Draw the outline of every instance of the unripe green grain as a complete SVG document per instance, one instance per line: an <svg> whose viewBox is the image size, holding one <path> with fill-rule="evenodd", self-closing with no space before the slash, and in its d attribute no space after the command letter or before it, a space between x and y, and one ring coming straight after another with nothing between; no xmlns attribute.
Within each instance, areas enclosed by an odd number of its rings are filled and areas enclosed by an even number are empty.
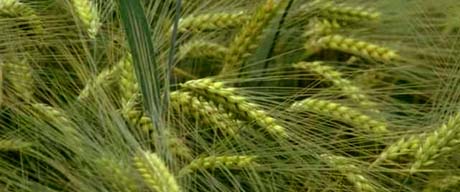
<svg viewBox="0 0 460 192"><path fill-rule="evenodd" d="M235 156L212 156L199 158L195 159L191 162L185 167L180 170L179 175L181 176L192 173L198 170L207 169L224 168L229 169L242 168L249 167L257 165L254 160L256 159L256 156L237 155Z"/></svg>
<svg viewBox="0 0 460 192"><path fill-rule="evenodd" d="M76 14L79 18L85 29L86 29L89 36L92 40L97 35L99 28L101 24L96 5L90 0L72 0L72 4Z"/></svg>
<svg viewBox="0 0 460 192"><path fill-rule="evenodd" d="M178 28L180 32L193 31L216 30L226 29L239 26L246 22L250 19L249 15L242 11L234 13L221 13L205 14L194 16L190 16L183 18L179 19L179 28Z"/></svg>

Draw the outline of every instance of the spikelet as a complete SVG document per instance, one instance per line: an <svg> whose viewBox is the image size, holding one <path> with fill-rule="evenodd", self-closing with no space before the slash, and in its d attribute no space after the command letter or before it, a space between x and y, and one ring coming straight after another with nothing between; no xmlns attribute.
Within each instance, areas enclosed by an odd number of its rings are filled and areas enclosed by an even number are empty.
<svg viewBox="0 0 460 192"><path fill-rule="evenodd" d="M437 158L444 153L454 150L455 145L458 145L458 141L460 138L460 114L456 114L449 119L447 123L444 124L433 132L429 134L421 141L420 145L414 155L414 161L410 169L411 173L417 172L420 168L434 164Z"/></svg>
<svg viewBox="0 0 460 192"><path fill-rule="evenodd" d="M131 171L121 162L116 162L114 158L101 157L103 158L96 159L95 162L98 168L102 170L102 175L108 179L106 180L110 180L112 185L117 191L128 192L134 192L139 191L136 181L133 177L130 177L130 173L127 171Z"/></svg>
<svg viewBox="0 0 460 192"><path fill-rule="evenodd" d="M290 106L289 110L297 112L309 111L334 118L349 124L354 127L361 129L365 131L376 133L387 133L387 125L383 122L377 121L366 115L356 110L346 106L341 105L341 104L325 100L310 98L308 98L303 100L295 102Z"/></svg>
<svg viewBox="0 0 460 192"><path fill-rule="evenodd" d="M189 42L179 47L179 60L183 60L186 58L200 58L204 57L208 58L212 58L216 60L221 61L225 56L228 51L229 50L225 47L216 43L197 40L198 41L193 41Z"/></svg>
<svg viewBox="0 0 460 192"><path fill-rule="evenodd" d="M377 104L369 100L368 96L362 93L364 91L347 79L343 78L341 73L333 68L332 66L329 66L320 61L316 61L314 62L300 62L292 65L296 68L310 71L320 75L327 80L331 82L337 87L341 89L344 93L346 95L356 102L361 106L365 108L369 108L376 112L375 108Z"/></svg>
<svg viewBox="0 0 460 192"><path fill-rule="evenodd" d="M97 9L96 4L94 3L90 0L72 0L72 4L76 14L79 18L84 27L87 31L88 34L91 39L95 38L98 32L100 25L101 25L100 20Z"/></svg>
<svg viewBox="0 0 460 192"><path fill-rule="evenodd" d="M329 163L333 167L337 169L340 173L344 174L349 182L353 184L358 192L376 192L375 186L372 183L361 170L361 168L353 164L353 161L345 157L332 155L326 155L324 154L320 156Z"/></svg>
<svg viewBox="0 0 460 192"><path fill-rule="evenodd" d="M78 100L82 101L85 100L91 96L96 90L109 85L114 81L120 72L120 67L121 66L117 65L116 66L107 68L101 71L94 79L90 80L80 92L78 96Z"/></svg>
<svg viewBox="0 0 460 192"><path fill-rule="evenodd" d="M178 185L174 176L168 169L163 161L154 153L144 152L140 155L134 157L133 161L136 168L142 177L149 188L158 192L179 192L181 191Z"/></svg>
<svg viewBox="0 0 460 192"><path fill-rule="evenodd" d="M23 3L22 3L18 0L1 0L0 3L0 15L5 15L11 17L22 17L28 19L28 20L34 27L35 32L38 33L42 33L43 31L43 27L40 21L40 20L33 9L27 5Z"/></svg>
<svg viewBox="0 0 460 192"><path fill-rule="evenodd" d="M249 57L257 47L263 36L263 30L267 25L271 19L275 16L279 8L283 3L284 5L285 0L281 0L281 3L274 0L266 0L266 2L260 7L252 18L247 22L246 22L230 44L228 48L229 49L223 61L223 67L220 74L231 74L237 72L241 67L245 59Z"/></svg>
<svg viewBox="0 0 460 192"><path fill-rule="evenodd" d="M385 160L389 160L397 158L398 156L407 154L412 155L420 145L421 140L419 135L412 135L408 137L404 137L400 139L386 148L373 163L372 166L376 165L381 162Z"/></svg>
<svg viewBox="0 0 460 192"><path fill-rule="evenodd" d="M202 95L222 105L227 108L234 113L240 115L245 118L249 121L254 121L261 127L274 136L281 137L287 137L287 133L284 127L281 126L277 123L275 118L269 116L266 111L262 110L257 104L249 102L246 98L237 94L235 88L225 88L222 82L215 82L209 78L203 78L205 79L191 80L181 85L184 88L192 91Z"/></svg>
<svg viewBox="0 0 460 192"><path fill-rule="evenodd" d="M245 12L241 11L234 13L221 13L205 14L194 16L190 16L183 18L179 19L179 26L178 28L180 32L193 31L216 30L224 29L229 28L240 26L242 23L246 23L250 18Z"/></svg>
<svg viewBox="0 0 460 192"><path fill-rule="evenodd" d="M222 168L231 169L248 167L253 166L257 166L257 165L254 160L258 157L255 156L237 155L233 156L215 156L203 157L195 159L186 166L179 171L179 175L182 176L192 173L198 170L209 169Z"/></svg>
<svg viewBox="0 0 460 192"><path fill-rule="evenodd" d="M329 35L320 38L312 43L308 42L305 46L306 49L309 50L313 47L317 47L325 49L329 49L336 50L356 55L364 58L373 59L379 61L390 61L399 58L399 55L394 51L388 48L382 47L374 44L359 40L344 37L340 35Z"/></svg>
<svg viewBox="0 0 460 192"><path fill-rule="evenodd" d="M5 63L5 67L7 71L7 73L6 77L11 85L14 91L14 94L21 98L23 101L30 102L34 93L34 85L33 70L30 65L26 63L26 59L21 61L12 63Z"/></svg>
<svg viewBox="0 0 460 192"><path fill-rule="evenodd" d="M239 128L242 126L240 121L236 120L233 113L231 114L221 107L219 107L212 102L205 101L205 99L194 96L189 92L175 91L170 93L171 105L173 108L181 113L181 115L187 114L191 115L196 119L202 121L206 124L219 128L221 132L232 136L236 136Z"/></svg>
<svg viewBox="0 0 460 192"><path fill-rule="evenodd" d="M331 2L327 2L319 6L319 15L328 19L334 19L346 21L359 21L368 20L373 21L378 20L381 14L378 12L363 8L364 7L354 7L343 4L338 4Z"/></svg>
<svg viewBox="0 0 460 192"><path fill-rule="evenodd" d="M11 138L3 138L5 139L0 139L0 151L16 151L26 149L32 146L32 144L28 142L23 141L19 139Z"/></svg>

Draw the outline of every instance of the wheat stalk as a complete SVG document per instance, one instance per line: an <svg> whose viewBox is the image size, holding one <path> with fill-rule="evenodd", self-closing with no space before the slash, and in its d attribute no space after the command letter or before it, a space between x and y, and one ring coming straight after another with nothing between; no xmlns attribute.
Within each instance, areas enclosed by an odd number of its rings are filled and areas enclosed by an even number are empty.
<svg viewBox="0 0 460 192"><path fill-rule="evenodd" d="M295 102L290 106L289 110L297 112L309 111L335 118L335 119L340 120L362 130L377 133L384 133L388 132L386 123L375 120L368 116L352 108L333 102L325 100L310 98L308 98L303 100Z"/></svg>
<svg viewBox="0 0 460 192"><path fill-rule="evenodd" d="M287 0L281 0L281 3L274 0L266 0L264 4L259 8L253 17L249 21L244 24L239 32L230 44L228 48L228 52L225 57L223 61L223 67L220 74L230 74L238 71L243 63L245 58L249 57L252 53L257 47L263 36L263 30L267 25L272 18L276 15L277 11Z"/></svg>
<svg viewBox="0 0 460 192"><path fill-rule="evenodd" d="M215 82L209 78L203 78L205 79L191 80L181 85L184 88L192 91L202 95L211 99L227 108L234 113L238 114L245 118L249 121L254 121L261 127L274 136L282 137L286 137L287 135L285 128L278 124L275 118L269 116L266 111L262 110L257 104L249 102L247 98L236 94L236 88L225 88L222 82Z"/></svg>
<svg viewBox="0 0 460 192"><path fill-rule="evenodd" d="M133 160L136 168L150 189L160 192L181 192L180 188L174 176L168 169L163 161L154 153L144 152L140 155L136 156Z"/></svg>
<svg viewBox="0 0 460 192"><path fill-rule="evenodd" d="M257 165L254 160L258 157L255 156L237 155L233 156L215 156L203 157L195 159L186 166L179 171L179 175L182 176L192 173L198 170L208 169L223 168L229 169L242 168Z"/></svg>

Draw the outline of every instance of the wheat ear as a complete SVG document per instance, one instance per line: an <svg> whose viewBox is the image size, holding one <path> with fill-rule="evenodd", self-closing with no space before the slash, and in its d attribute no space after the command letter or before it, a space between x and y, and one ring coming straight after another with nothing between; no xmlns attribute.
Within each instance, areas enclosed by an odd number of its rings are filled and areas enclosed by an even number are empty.
<svg viewBox="0 0 460 192"><path fill-rule="evenodd" d="M400 139L386 148L378 157L372 164L371 166L377 165L379 163L385 160L389 160L394 159L401 155L408 154L413 155L413 154L420 145L421 140L419 135L412 135L408 137L404 137Z"/></svg>
<svg viewBox="0 0 460 192"><path fill-rule="evenodd" d="M335 31L341 28L341 26L336 20L320 19L313 18L309 24L306 31L303 35L304 38L308 38L321 36L328 35L332 34Z"/></svg>
<svg viewBox="0 0 460 192"><path fill-rule="evenodd" d="M320 16L330 19L334 19L346 21L359 21L368 20L373 21L378 20L381 14L378 12L368 9L366 9L362 7L354 7L343 4L339 4L331 2L327 2L319 6L320 11L319 12Z"/></svg>
<svg viewBox="0 0 460 192"><path fill-rule="evenodd" d="M140 155L134 157L134 164L136 168L150 189L160 192L179 192L181 191L174 176L168 169L163 161L159 158L157 154L153 153L145 152Z"/></svg>
<svg viewBox="0 0 460 192"><path fill-rule="evenodd" d="M130 174L126 168L122 163L118 162L111 158L103 157L104 158L97 159L95 162L99 168L103 171L103 175L104 177L108 177L107 179L111 181L112 186L116 189L125 192L134 192L138 191L136 180L131 177L129 177L129 173Z"/></svg>
<svg viewBox="0 0 460 192"><path fill-rule="evenodd" d="M312 46L321 48L325 49L329 49L336 50L356 55L362 57L372 59L379 61L389 61L400 58L398 54L393 50L374 44L359 40L344 37L340 35L328 35L320 38L312 43L310 42L306 43L305 47L307 50L311 50Z"/></svg>
<svg viewBox="0 0 460 192"><path fill-rule="evenodd" d="M45 119L58 129L60 130L60 131L66 139L67 140L66 142L72 143L75 145L71 147L76 147L77 151L80 152L82 151L81 144L81 136L78 131L74 124L62 110L58 108L41 103L36 103L31 105L31 107L41 114L44 115Z"/></svg>
<svg viewBox="0 0 460 192"><path fill-rule="evenodd" d="M281 2L277 2L276 0L266 0L264 4L259 8L253 17L249 21L244 24L239 32L232 41L229 46L229 50L225 57L223 61L223 67L220 74L230 74L238 71L246 58L250 56L257 47L263 36L263 30L267 25L272 18L276 15L278 9L286 0L281 0Z"/></svg>
<svg viewBox="0 0 460 192"><path fill-rule="evenodd" d="M190 16L183 18L179 19L179 26L178 28L180 32L193 31L216 30L230 28L239 26L243 23L245 23L250 19L249 15L242 11L234 13L221 13L205 14L194 16Z"/></svg>
<svg viewBox="0 0 460 192"><path fill-rule="evenodd" d="M215 59L215 60L220 61L223 59L228 51L229 50L225 47L216 43L198 40L194 41L188 42L183 45L179 47L179 60L183 60L186 58L203 58L203 57Z"/></svg>
<svg viewBox="0 0 460 192"><path fill-rule="evenodd" d="M95 38L98 32L100 25L101 25L100 20L97 9L96 4L94 3L90 0L72 0L72 4L75 11L80 20L87 32L90 38Z"/></svg>
<svg viewBox="0 0 460 192"><path fill-rule="evenodd" d="M94 92L98 88L107 86L112 83L120 72L120 67L121 66L117 65L116 66L110 67L103 70L93 79L88 82L85 86L80 92L78 96L78 100L82 101L85 100L91 96Z"/></svg>
<svg viewBox="0 0 460 192"><path fill-rule="evenodd" d="M227 108L234 113L240 115L245 118L249 121L254 121L261 127L274 136L282 137L286 137L287 133L284 127L283 127L277 123L275 118L269 116L266 111L262 110L259 105L250 102L244 97L236 94L236 88L226 88L222 82L216 82L209 78L203 78L205 79L191 80L183 84L182 83L182 87L202 95L222 105Z"/></svg>
<svg viewBox="0 0 460 192"><path fill-rule="evenodd" d="M325 100L310 98L308 98L303 100L295 102L290 106L289 110L298 112L309 111L335 118L335 119L340 120L362 130L377 133L384 133L388 132L386 123L376 120L352 108L333 102Z"/></svg>
<svg viewBox="0 0 460 192"><path fill-rule="evenodd" d="M194 118L212 126L213 127L217 127L225 134L236 136L239 128L242 126L240 121L236 120L233 114L228 112L223 108L216 105L210 101L206 101L202 98L194 96L189 92L175 91L170 94L171 106L182 114L191 114Z"/></svg>
<svg viewBox="0 0 460 192"><path fill-rule="evenodd" d="M373 102L369 100L368 96L361 92L365 92L360 88L347 79L343 78L341 73L333 68L332 66L329 66L320 61L316 61L314 62L300 62L292 65L295 68L310 71L322 76L327 80L331 82L337 87L341 89L344 93L346 95L359 104L365 108L375 109L377 105ZM378 110L373 110L376 111Z"/></svg>
<svg viewBox="0 0 460 192"><path fill-rule="evenodd" d="M20 139L4 138L6 139L0 139L0 151L17 151L21 150L26 149L32 146L32 144L28 142L23 141Z"/></svg>
<svg viewBox="0 0 460 192"><path fill-rule="evenodd" d="M423 192L445 192L452 191L448 189L450 189L454 190L454 188L458 188L460 185L460 176L458 175L449 175L443 178L431 181L431 179L428 184L424 189Z"/></svg>
<svg viewBox="0 0 460 192"><path fill-rule="evenodd" d="M186 166L180 170L179 175L182 176L192 173L198 170L210 169L221 168L231 169L248 167L252 166L257 165L254 160L256 159L256 156L237 155L235 156L215 156L203 157L195 159Z"/></svg>
<svg viewBox="0 0 460 192"><path fill-rule="evenodd" d="M414 155L414 161L410 169L411 173L417 172L421 167L428 166L435 163L437 158L444 153L454 150L455 145L459 145L460 133L460 114L457 114L451 117L450 117L448 121L433 132L429 134L421 141L420 145Z"/></svg>
<svg viewBox="0 0 460 192"><path fill-rule="evenodd" d="M129 123L135 126L139 127L143 134L147 135L148 137L152 136L151 133L155 131L154 128L151 118L145 115L144 112L135 110L131 110L126 113L125 117ZM186 159L190 159L192 156L191 151L187 146L187 145L174 135L168 132L167 135L167 141L168 149L175 155Z"/></svg>
<svg viewBox="0 0 460 192"><path fill-rule="evenodd" d="M23 100L27 102L31 102L34 92L34 85L33 70L30 65L25 61L27 60L23 60L18 62L12 63L5 63L5 67L7 71L7 78L12 85L12 87L15 92L15 94L19 96Z"/></svg>
<svg viewBox="0 0 460 192"><path fill-rule="evenodd" d="M33 9L27 5L17 0L1 0L0 3L0 14L2 15L6 15L10 17L23 17L28 19L28 21L32 23L34 27L36 33L42 33L43 31L43 27L40 21L40 20Z"/></svg>
<svg viewBox="0 0 460 192"><path fill-rule="evenodd" d="M355 185L356 191L361 192L375 192L377 191L372 183L363 172L360 167L357 167L357 166L353 164L353 161L345 157L332 155L324 155L323 153L322 158L324 159L334 167L341 173L345 175L348 181Z"/></svg>
<svg viewBox="0 0 460 192"><path fill-rule="evenodd" d="M120 73L120 83L119 81L121 96L121 101L122 109L123 111L127 111L131 110L133 103L134 105L134 101L136 99L138 94L140 91L139 86L136 79L133 66L131 54L128 54L122 57L117 65L119 66L121 72Z"/></svg>

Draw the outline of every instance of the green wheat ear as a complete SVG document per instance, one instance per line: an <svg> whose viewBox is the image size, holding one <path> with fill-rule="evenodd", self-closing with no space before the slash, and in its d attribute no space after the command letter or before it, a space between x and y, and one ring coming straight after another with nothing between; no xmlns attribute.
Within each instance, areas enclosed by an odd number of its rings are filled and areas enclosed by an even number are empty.
<svg viewBox="0 0 460 192"><path fill-rule="evenodd" d="M12 138L3 138L5 139L0 139L0 151L20 151L28 148L32 146L32 143L26 142L20 139Z"/></svg>
<svg viewBox="0 0 460 192"><path fill-rule="evenodd" d="M158 155L154 153L145 152L140 155L134 157L133 161L136 168L144 180L145 183L153 190L160 192L181 192L180 188L173 174L169 170L164 163L158 156Z"/></svg>
<svg viewBox="0 0 460 192"><path fill-rule="evenodd" d="M86 29L87 33L88 33L89 37L93 39L97 35L100 25L101 25L100 20L97 9L96 4L94 3L90 0L72 0L72 4L77 16L78 16L82 24L83 24L83 28Z"/></svg>
<svg viewBox="0 0 460 192"><path fill-rule="evenodd" d="M25 4L20 2L19 0L3 0L1 1L0 2L0 17L4 16L18 18L23 18L28 20L34 27L35 32L39 34L43 33L44 30L42 25L40 21L40 19L32 8Z"/></svg>
<svg viewBox="0 0 460 192"><path fill-rule="evenodd" d="M203 169L213 169L217 168L236 169L234 168L239 169L252 166L257 165L254 160L256 159L256 156L249 156L242 155L238 156L212 156L199 158L195 159L191 162L185 167L180 170L179 175L182 176L193 173L195 171Z"/></svg>

